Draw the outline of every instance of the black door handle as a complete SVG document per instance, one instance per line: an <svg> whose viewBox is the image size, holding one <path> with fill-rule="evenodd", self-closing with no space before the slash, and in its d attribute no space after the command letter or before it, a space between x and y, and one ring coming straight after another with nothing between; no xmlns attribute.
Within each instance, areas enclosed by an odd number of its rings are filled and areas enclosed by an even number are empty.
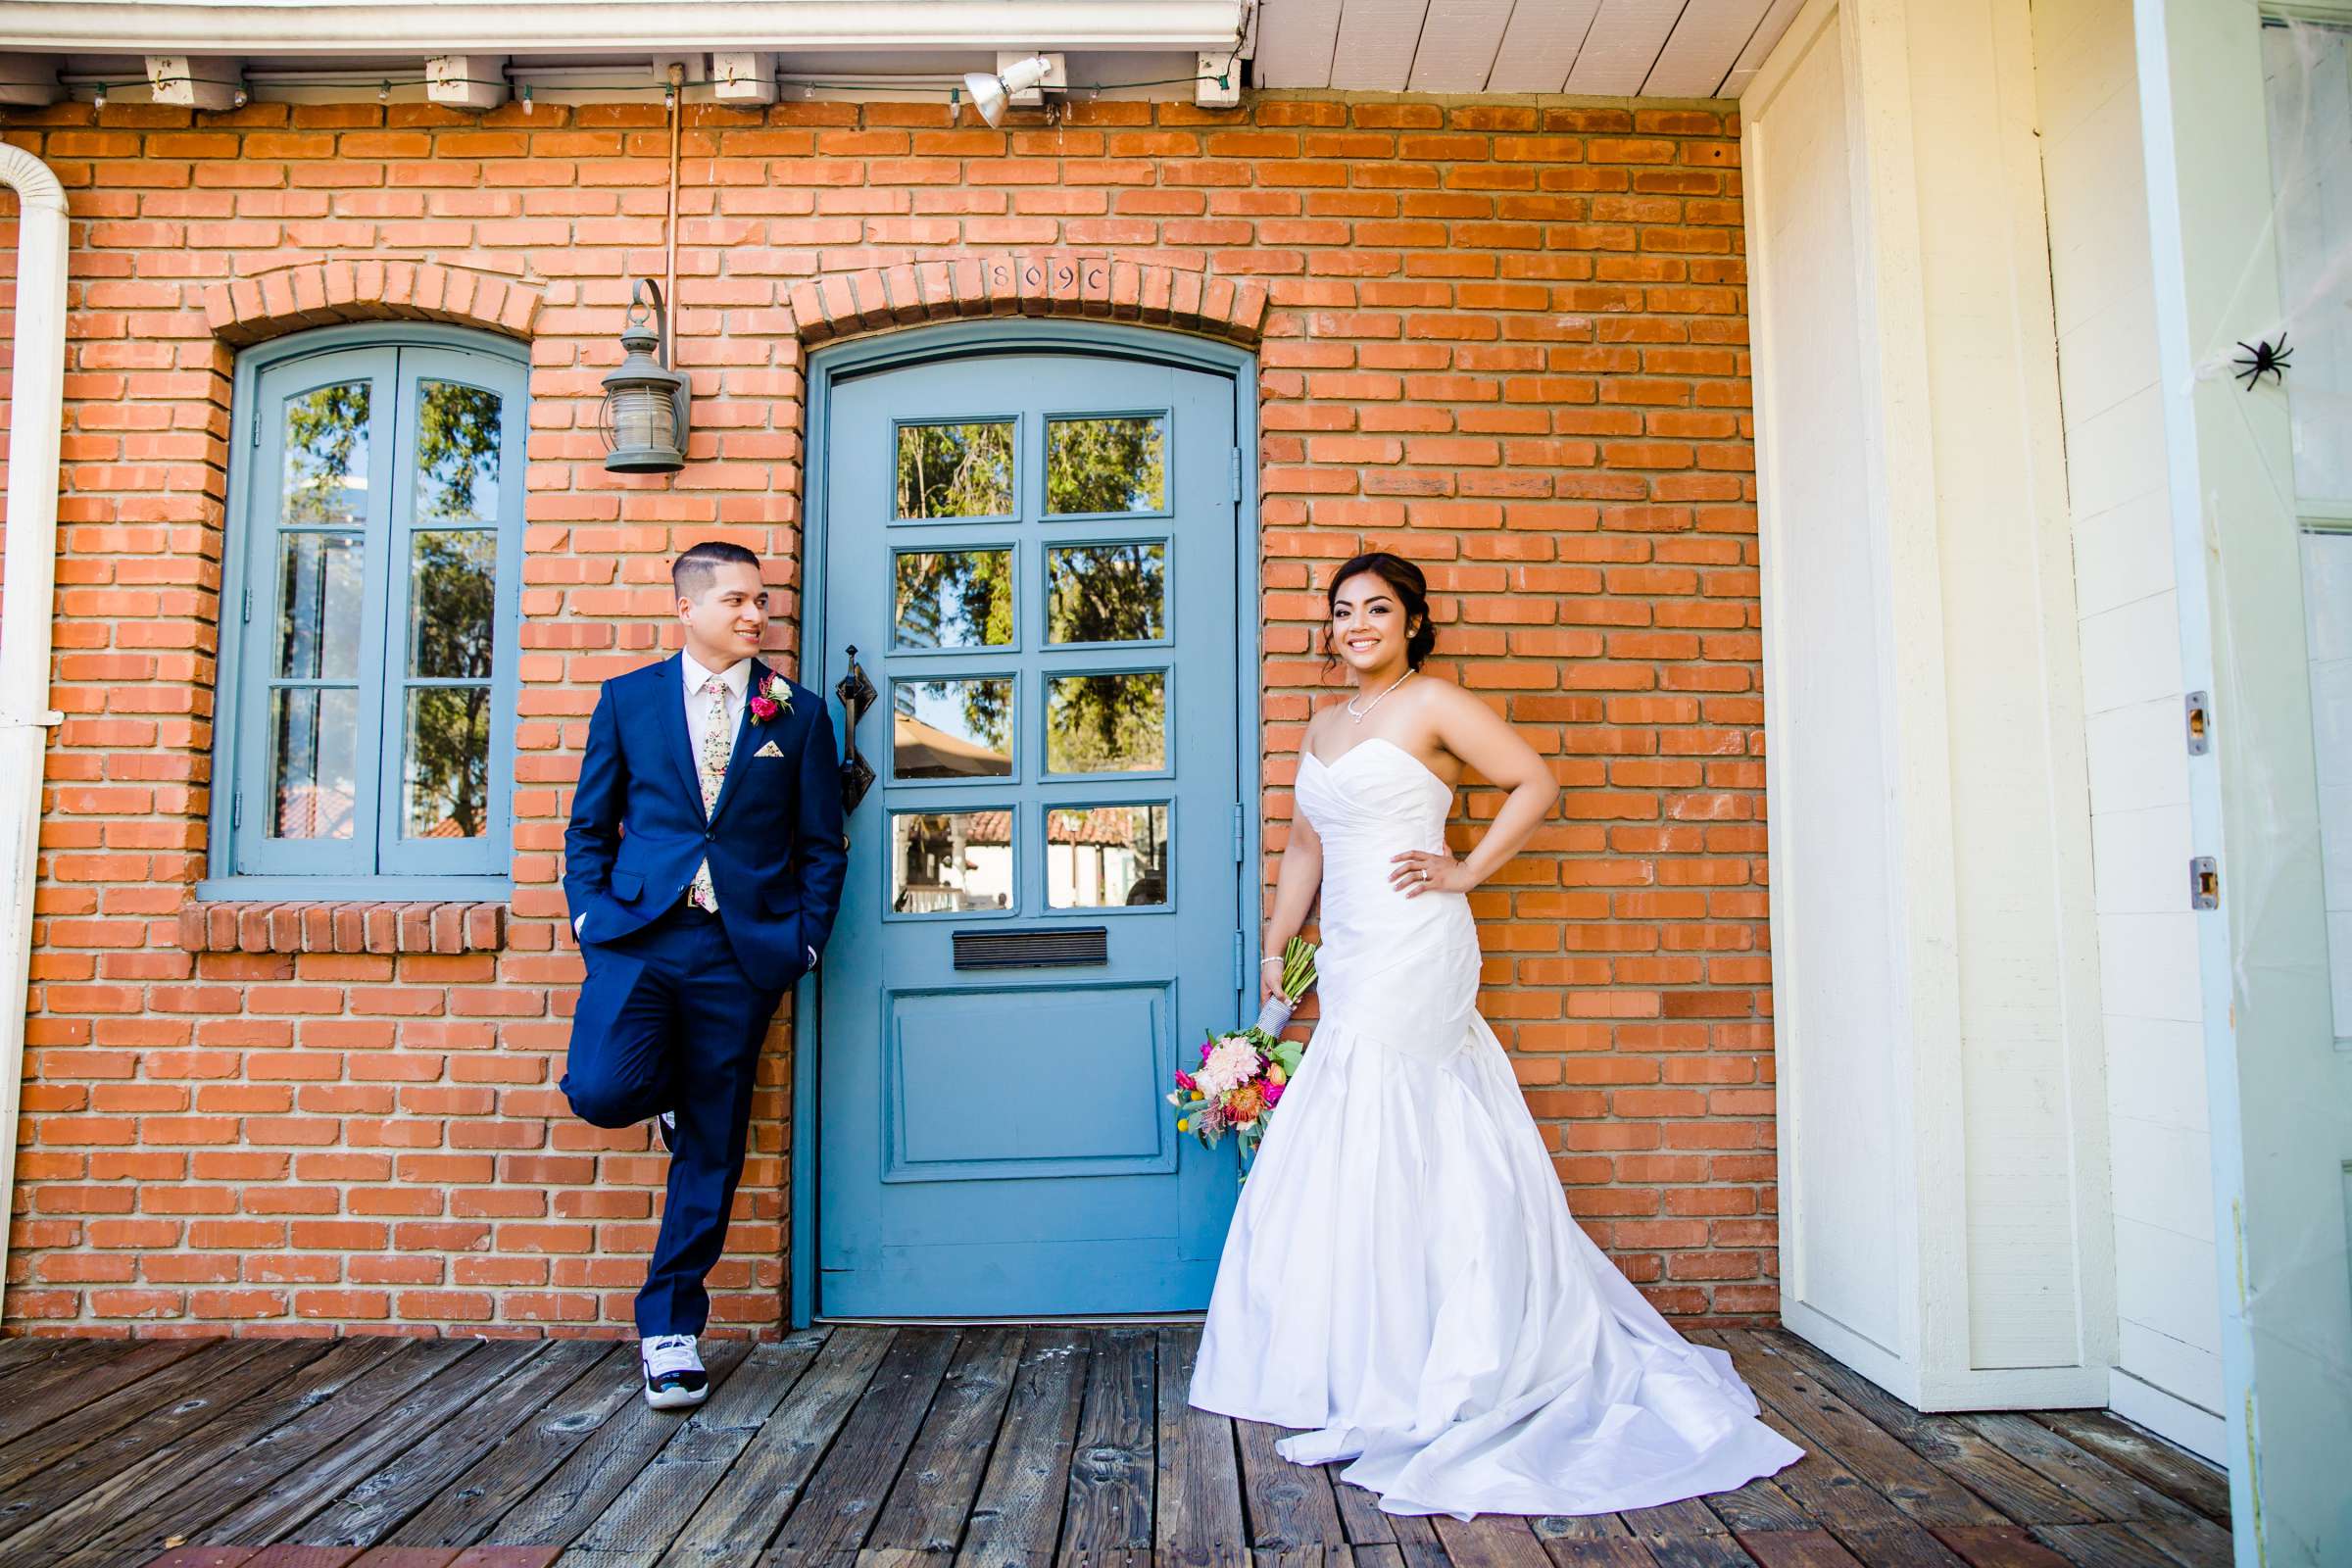
<svg viewBox="0 0 2352 1568"><path fill-rule="evenodd" d="M857 660L856 645L848 645L849 670L834 688L845 710L844 752L839 767L845 814L854 812L876 779L876 772L858 751L857 729L862 713L871 708L878 694Z"/></svg>

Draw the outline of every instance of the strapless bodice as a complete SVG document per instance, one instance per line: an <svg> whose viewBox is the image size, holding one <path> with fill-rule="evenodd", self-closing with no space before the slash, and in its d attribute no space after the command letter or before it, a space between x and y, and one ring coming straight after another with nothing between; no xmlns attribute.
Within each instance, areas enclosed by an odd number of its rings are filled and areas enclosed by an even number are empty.
<svg viewBox="0 0 2352 1568"><path fill-rule="evenodd" d="M1465 895L1431 891L1411 897L1389 881L1396 853L1411 850L1445 853L1444 828L1454 791L1416 758L1392 742L1373 737L1327 765L1302 747L1296 795L1323 847L1317 991L1323 1015L1417 1054L1456 1048L1476 1001L1479 961L1476 931Z"/></svg>

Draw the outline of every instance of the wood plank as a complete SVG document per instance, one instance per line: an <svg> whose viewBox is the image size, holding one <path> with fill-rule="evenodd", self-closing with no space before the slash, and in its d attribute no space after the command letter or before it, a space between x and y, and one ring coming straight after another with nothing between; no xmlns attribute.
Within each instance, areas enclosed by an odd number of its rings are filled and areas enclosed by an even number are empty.
<svg viewBox="0 0 2352 1568"><path fill-rule="evenodd" d="M1966 1568L1965 1561L1950 1551L1936 1537L1920 1525L1906 1520L1871 1528L1837 1532L1843 1545L1870 1568Z"/></svg>
<svg viewBox="0 0 2352 1568"><path fill-rule="evenodd" d="M1257 51L1253 63L1254 79L1269 88L1321 88L1329 85L1343 0L1289 0L1276 15L1271 7L1258 24Z"/></svg>
<svg viewBox="0 0 2352 1568"><path fill-rule="evenodd" d="M311 1541L370 1546L385 1543L392 1532L430 1502L450 1483L557 1396L614 1357L622 1347L610 1341L567 1340L549 1343L538 1355L486 1390L435 1430L431 1443L414 1445L302 1522L301 1533Z"/></svg>
<svg viewBox="0 0 2352 1568"><path fill-rule="evenodd" d="M2165 1561L2163 1554L2122 1522L2080 1525L2050 1525L2034 1527L2033 1536L2076 1568L2156 1568Z"/></svg>
<svg viewBox="0 0 2352 1568"><path fill-rule="evenodd" d="M1413 51L1406 90L1425 93L1469 94L1484 92L1495 62L1504 27L1514 9L1513 0L1432 0Z"/></svg>
<svg viewBox="0 0 2352 1568"><path fill-rule="evenodd" d="M0 1501L0 1558L56 1562L109 1528L136 1506L220 1465L275 1428L337 1395L387 1358L397 1343L384 1340L337 1341L231 1407L212 1410L213 1419L191 1423L162 1446L128 1462L107 1449L154 1421L135 1423L107 1445L93 1446Z"/></svg>
<svg viewBox="0 0 2352 1568"><path fill-rule="evenodd" d="M2060 1484L2023 1464L1959 1418L1921 1413L1797 1337L1780 1330L1758 1335L1886 1431L1985 1499L2011 1523L2092 1522L2095 1517Z"/></svg>
<svg viewBox="0 0 2352 1568"><path fill-rule="evenodd" d="M2231 1516L2228 1473L2102 1410L2054 1410L2033 1412L2033 1418L2082 1447L2206 1517L2227 1526Z"/></svg>
<svg viewBox="0 0 2352 1568"><path fill-rule="evenodd" d="M127 1342L83 1342L27 1371L22 1388L12 1377L9 1397L0 1408L0 1446L43 1429L64 1416L90 1407L161 1370L195 1354L228 1343L218 1339L179 1339Z"/></svg>
<svg viewBox="0 0 2352 1568"><path fill-rule="evenodd" d="M1695 1497L1642 1509L1630 1510L1616 1516L1627 1533L1648 1545L1666 1540L1729 1534L1722 1522Z"/></svg>
<svg viewBox="0 0 2352 1568"><path fill-rule="evenodd" d="M1734 1530L1737 1542L1761 1568L1863 1568L1831 1534L1817 1530L1793 1530L1751 1532Z"/></svg>
<svg viewBox="0 0 2352 1568"><path fill-rule="evenodd" d="M1383 1515L1389 1520L1405 1568L1450 1568L1445 1549L1429 1517L1412 1515ZM1343 1490L1372 1495L1366 1490L1340 1483L1335 1480L1335 1492Z"/></svg>
<svg viewBox="0 0 2352 1568"><path fill-rule="evenodd" d="M1974 1568L2066 1568L2066 1560L2035 1541L2023 1529L2015 1525L1996 1527L1936 1527L1933 1532L1944 1544Z"/></svg>
<svg viewBox="0 0 2352 1568"><path fill-rule="evenodd" d="M1792 1442L1835 1454L1838 1463L1914 1520L1927 1524L1994 1525L2008 1522L2002 1514L1870 1420L1770 1342L1736 1330L1703 1336L1731 1353L1738 1371L1759 1397L1770 1402L1793 1429ZM1816 1516L1835 1530L1836 1522L1816 1508ZM1784 1490L1800 1494L1784 1481Z"/></svg>
<svg viewBox="0 0 2352 1568"><path fill-rule="evenodd" d="M2151 1519L2182 1519L2196 1517L2189 1509L2082 1448L2054 1431L2022 1414L1997 1412L1972 1414L1960 1418L2015 1458L2063 1486L2099 1520Z"/></svg>
<svg viewBox="0 0 2352 1568"><path fill-rule="evenodd" d="M1720 89L1720 96L1731 99L1739 97L1802 8L1804 0L1772 0L1770 7L1745 45Z"/></svg>
<svg viewBox="0 0 2352 1568"><path fill-rule="evenodd" d="M878 1552L898 1552L916 1556L954 1553L997 1439L1018 1365L1025 1335L1014 1327L967 1329L858 1561L863 1565Z"/></svg>
<svg viewBox="0 0 2352 1568"><path fill-rule="evenodd" d="M1090 1374L1074 1440L1060 1547L1061 1559L1152 1547L1156 1366L1156 1334L1148 1328L1096 1331L1090 1346Z"/></svg>
<svg viewBox="0 0 2352 1568"><path fill-rule="evenodd" d="M1516 6L1508 20L1487 88L1493 93L1553 93L1561 91L1600 8L1600 0L1553 0L1542 6Z"/></svg>
<svg viewBox="0 0 2352 1568"><path fill-rule="evenodd" d="M666 1444L698 1415L733 1398L725 1387L755 1353L749 1341L729 1340L711 1343L702 1353L712 1390L705 1405L682 1422L674 1412L657 1410L635 1397L484 1532L479 1544L568 1544L594 1522ZM804 1348L811 1358L823 1336L815 1333L760 1348L779 1358Z"/></svg>
<svg viewBox="0 0 2352 1568"><path fill-rule="evenodd" d="M42 1519L63 1507L78 1494L122 1471L139 1468L176 1443L193 1438L243 1401L299 1375L306 1364L320 1358L332 1342L322 1340L261 1342L254 1355L173 1400L118 1429L100 1442L88 1444L2 1492L12 1526Z"/></svg>
<svg viewBox="0 0 2352 1568"><path fill-rule="evenodd" d="M853 1553L863 1544L895 1481L956 1351L959 1336L950 1329L902 1329L790 1511L772 1509L736 1537L738 1543L775 1539L762 1562L776 1568L824 1563L837 1553ZM731 1550L725 1561L750 1563L755 1557Z"/></svg>
<svg viewBox="0 0 2352 1568"><path fill-rule="evenodd" d="M1544 1515L1530 1520L1538 1539L1547 1542L1557 1540L1587 1541L1628 1538L1631 1533L1623 1518L1614 1512L1585 1515ZM1724 1528L1710 1516L1706 1516L1718 1533Z"/></svg>
<svg viewBox="0 0 2352 1568"><path fill-rule="evenodd" d="M845 1413L890 1348L890 1331L838 1330L822 1337L801 1336L759 1348L721 1391L687 1415L670 1441L617 1494L572 1544L574 1550L613 1554L642 1553L648 1568L667 1550L683 1560L711 1543L725 1544L725 1523L739 1511L764 1508L767 1498L737 1485L714 1511L707 1507L744 1451L772 1429L787 1441L809 1409ZM763 1472L744 1472L747 1482Z"/></svg>
<svg viewBox="0 0 2352 1568"><path fill-rule="evenodd" d="M634 1355L615 1349L544 1405L522 1430L508 1435L385 1539L395 1545L465 1547L470 1545L625 1407L643 1407L642 1382Z"/></svg>
<svg viewBox="0 0 2352 1568"><path fill-rule="evenodd" d="M1770 0L1714 0L1711 4L1690 6L1680 16L1640 91L1645 97L1715 97L1766 10Z"/></svg>
<svg viewBox="0 0 2352 1568"><path fill-rule="evenodd" d="M477 1349L483 1342L472 1340L394 1341L388 1354L330 1400L323 1401L231 1452L215 1457L178 1485L150 1493L133 1512L122 1514L64 1560L57 1568L94 1568L98 1564L141 1561L174 1536L206 1534L220 1516L323 1452L428 1381Z"/></svg>
<svg viewBox="0 0 2352 1568"><path fill-rule="evenodd" d="M1642 1544L1625 1536L1551 1536L1543 1541L1551 1562L1561 1568L1656 1568L1656 1559Z"/></svg>
<svg viewBox="0 0 2352 1568"><path fill-rule="evenodd" d="M1571 69L1564 90L1571 93L1628 96L1638 92L1685 7L1686 0L1606 0Z"/></svg>
<svg viewBox="0 0 2352 1568"><path fill-rule="evenodd" d="M2228 1531L2209 1520L2194 1514L2177 1519L2132 1521L2130 1528L2186 1568L2228 1568L2232 1560L2232 1540Z"/></svg>
<svg viewBox="0 0 2352 1568"><path fill-rule="evenodd" d="M196 1353L175 1360L77 1410L69 1406L41 1429L27 1433L0 1448L0 1493L59 1465L72 1454L98 1444L146 1417L185 1399L203 1399L206 1390L236 1376L262 1358L269 1343L249 1341L213 1341ZM310 1342L310 1353L318 1354L324 1342Z"/></svg>
<svg viewBox="0 0 2352 1568"><path fill-rule="evenodd" d="M436 1430L506 1378L527 1367L551 1341L486 1341L479 1349L449 1366L291 1473L217 1521L206 1533L226 1544L264 1545L289 1533L343 1493L411 1447L429 1444Z"/></svg>
<svg viewBox="0 0 2352 1568"><path fill-rule="evenodd" d="M1778 1533L1819 1530L1818 1523L1778 1486L1773 1478L1758 1478L1732 1492L1709 1494L1702 1501L1737 1537L1751 1533Z"/></svg>
<svg viewBox="0 0 2352 1568"><path fill-rule="evenodd" d="M1190 1405L1189 1395L1200 1340L1198 1327L1161 1329L1157 1350L1155 1518L1154 1545L1157 1568L1239 1568L1246 1559L1247 1529L1243 1514L1234 1424L1228 1417Z"/></svg>
<svg viewBox="0 0 2352 1568"><path fill-rule="evenodd" d="M9 1334L0 1336L0 1372L16 1372L54 1357L66 1349L76 1347L93 1348L101 1344L124 1349L135 1343L126 1339L103 1341L59 1335L39 1336Z"/></svg>
<svg viewBox="0 0 2352 1568"><path fill-rule="evenodd" d="M1337 90L1403 91L1430 0L1347 0L1342 9L1332 61L1330 85Z"/></svg>
<svg viewBox="0 0 2352 1568"><path fill-rule="evenodd" d="M1481 1514L1465 1522L1442 1515L1430 1519L1449 1561L1457 1568L1548 1568L1552 1560L1544 1542L1538 1539L1528 1518L1516 1515Z"/></svg>
<svg viewBox="0 0 2352 1568"><path fill-rule="evenodd" d="M1754 1568L1754 1561L1727 1531L1655 1538L1639 1538L1660 1568Z"/></svg>
<svg viewBox="0 0 2352 1568"><path fill-rule="evenodd" d="M1237 1420L1236 1426L1250 1544L1261 1552L1342 1543L1347 1538L1338 1513L1333 1482L1324 1467L1295 1465L1278 1454L1275 1446L1286 1430L1264 1423Z"/></svg>
<svg viewBox="0 0 2352 1568"><path fill-rule="evenodd" d="M1316 1543L1301 1545L1254 1550L1251 1555L1252 1568L1354 1568L1355 1559L1351 1548L1340 1543Z"/></svg>
<svg viewBox="0 0 2352 1568"><path fill-rule="evenodd" d="M991 1457L956 1560L956 1568L1031 1568L1050 1559L1057 1536L1066 1490L1070 1448L1079 1417L1090 1351L1083 1332L1056 1330L1033 1333L1025 1345L1001 1433Z"/></svg>

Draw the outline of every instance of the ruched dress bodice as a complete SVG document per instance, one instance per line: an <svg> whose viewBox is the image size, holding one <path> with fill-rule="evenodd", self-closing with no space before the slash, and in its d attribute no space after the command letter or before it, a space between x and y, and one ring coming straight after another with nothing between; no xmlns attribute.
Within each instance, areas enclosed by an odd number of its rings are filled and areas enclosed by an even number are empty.
<svg viewBox="0 0 2352 1568"><path fill-rule="evenodd" d="M1321 1014L1394 1050L1427 1057L1460 1049L1476 1004L1480 960L1476 929L1465 895L1430 890L1411 897L1390 880L1396 854L1407 851L1445 852L1444 828L1453 791L1411 754L1382 738L1364 740L1330 765L1302 750L1296 794L1323 846L1317 995Z"/></svg>

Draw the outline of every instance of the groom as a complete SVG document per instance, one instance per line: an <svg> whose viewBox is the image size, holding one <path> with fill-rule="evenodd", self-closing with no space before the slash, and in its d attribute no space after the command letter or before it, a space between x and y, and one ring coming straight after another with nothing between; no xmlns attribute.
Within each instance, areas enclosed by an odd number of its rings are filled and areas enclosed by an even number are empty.
<svg viewBox="0 0 2352 1568"><path fill-rule="evenodd" d="M847 858L832 726L821 697L768 669L757 658L768 617L759 558L734 544L708 541L688 549L671 567L683 653L605 682L591 719L565 841L564 896L586 967L561 1088L580 1118L613 1130L656 1115L671 1158L662 1222L635 1307L647 1402L662 1408L701 1403L709 1389L695 1342L710 1313L704 1279L720 1254L744 1157L757 1058L782 994L817 962L837 911Z"/></svg>

